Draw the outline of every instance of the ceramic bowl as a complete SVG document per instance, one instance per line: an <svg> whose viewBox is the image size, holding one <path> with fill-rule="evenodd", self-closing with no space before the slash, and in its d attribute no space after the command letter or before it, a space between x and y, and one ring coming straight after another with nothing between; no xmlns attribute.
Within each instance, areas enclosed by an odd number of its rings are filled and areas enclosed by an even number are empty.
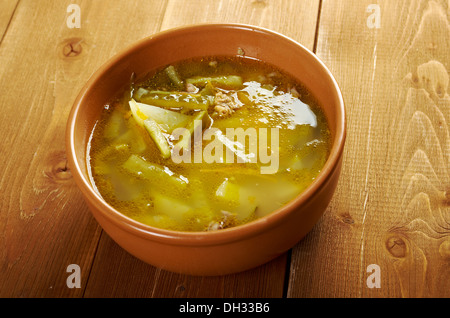
<svg viewBox="0 0 450 318"><path fill-rule="evenodd" d="M264 264L289 250L309 232L321 217L333 196L339 178L346 132L345 111L340 89L331 73L315 55L299 43L277 32L249 25L233 24L205 24L177 28L153 35L138 42L111 59L92 75L77 97L68 119L66 138L68 162L74 178L96 220L111 238L125 250L145 262L165 270L192 275L221 275L239 272ZM96 191L91 181L87 164L88 145L92 130L108 100L129 84L133 72L138 80L156 68L190 57L227 55L234 56L238 53L270 63L287 72L302 82L318 99L328 120L332 136L332 146L330 155L321 173L306 190L281 208L266 216L244 225L221 230L205 232L179 232L150 227L127 217L107 204Z"/></svg>

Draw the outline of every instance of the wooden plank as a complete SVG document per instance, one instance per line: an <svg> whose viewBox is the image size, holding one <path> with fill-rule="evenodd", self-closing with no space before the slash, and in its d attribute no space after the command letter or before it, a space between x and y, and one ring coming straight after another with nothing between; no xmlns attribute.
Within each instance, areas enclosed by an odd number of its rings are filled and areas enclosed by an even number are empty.
<svg viewBox="0 0 450 318"><path fill-rule="evenodd" d="M166 272L146 265L138 261L110 242L106 235L102 237L98 256L95 261L86 293L86 297L183 297L282 297L287 257L284 255L269 263L247 272L219 277L194 277ZM222 1L198 0L188 1L176 0L169 0L161 28L167 29L184 25L209 22L235 22L253 24L273 29L297 40L312 49L314 42L314 36L318 11L318 1L299 2L299 1Z"/></svg>
<svg viewBox="0 0 450 318"><path fill-rule="evenodd" d="M271 1L265 0L251 0L247 1L237 0L193 0L189 1L177 0L172 0L168 2L167 10L161 28L163 30L190 24L203 23L241 23L250 24L270 29L284 34L300 42L312 50L313 47L316 23L318 12L319 0L309 1L302 1L280 0Z"/></svg>
<svg viewBox="0 0 450 318"><path fill-rule="evenodd" d="M18 2L20 0L12 0L8 1L4 1L0 2L0 44L3 37L12 18Z"/></svg>
<svg viewBox="0 0 450 318"><path fill-rule="evenodd" d="M0 297L77 297L82 296L101 231L85 205L66 164L64 136L67 116L78 92L92 73L113 54L131 43L159 29L165 5L164 1L143 1L137 2L109 1L107 5L101 1L71 1L81 8L81 27L70 29L66 23L71 12L67 12L68 3L55 0L46 2L22 0L17 7L14 17L1 44L0 57L0 80L1 130L0 150L2 154L2 162L0 166L0 192L2 196L0 203L0 260L1 264ZM81 270L81 288L67 288L66 280L70 274L66 271L69 264L78 264ZM126 25L124 32L115 32L117 25ZM140 23L129 23L134 18Z"/></svg>
<svg viewBox="0 0 450 318"><path fill-rule="evenodd" d="M304 241L297 245L292 254L291 274L288 297L450 297L450 215L449 195L450 175L450 139L449 135L450 103L448 92L450 57L450 42L449 9L447 1L376 1L380 9L380 26L376 28L373 1L331 1L323 0L318 35L317 53L331 69L342 89L348 113L348 136L343 166L343 173L335 197L321 221ZM375 273L379 273L379 288L370 284L378 281ZM379 272L373 271L371 264L379 265Z"/></svg>
<svg viewBox="0 0 450 318"><path fill-rule="evenodd" d="M196 298L259 297L280 297L280 293L283 289L284 279L284 268L287 263L284 255L271 262L256 269L232 275L208 277L181 275L156 268L133 257L113 242L110 237L103 233L84 297L91 298L103 297L108 298Z"/></svg>

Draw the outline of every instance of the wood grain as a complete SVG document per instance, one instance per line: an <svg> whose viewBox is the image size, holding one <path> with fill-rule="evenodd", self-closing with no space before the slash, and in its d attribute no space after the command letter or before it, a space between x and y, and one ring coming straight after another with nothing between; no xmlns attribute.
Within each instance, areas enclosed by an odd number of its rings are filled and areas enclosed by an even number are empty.
<svg viewBox="0 0 450 318"><path fill-rule="evenodd" d="M107 235L103 233L84 297L91 298L101 297L114 298L143 298L200 298L263 297L282 297L286 260L286 256L281 256L275 260L259 268L238 274L213 277L197 277L178 274L165 271L144 263L127 253L110 239Z"/></svg>
<svg viewBox="0 0 450 318"><path fill-rule="evenodd" d="M3 199L0 204L1 216L0 256L2 273L0 281L0 295L12 297L47 297L56 296L78 297L82 295L87 280L82 280L82 288L69 289L66 285L68 264L80 265L83 279L89 273L101 231L89 212L72 179L66 163L64 134L67 116L75 97L93 71L109 57L134 41L159 29L159 18L164 7L164 2L159 1L130 4L119 1L110 2L108 7L97 1L78 1L82 15L81 29L69 29L66 24L67 4L61 1L42 2L22 0L18 5L14 17L2 42L0 53L0 103L2 107L2 133L0 148L2 155L0 190ZM127 25L128 32L110 33L119 25ZM140 24L129 24L130 14L139 19ZM145 13L137 9L147 9Z"/></svg>
<svg viewBox="0 0 450 318"><path fill-rule="evenodd" d="M294 297L449 297L450 273L448 250L450 237L449 180L449 128L450 113L448 89L449 45L448 3L431 1L379 1L381 20L380 28L369 28L367 22L372 12L365 11L372 1L328 1L323 1L318 36L317 54L322 58L336 76L342 88L348 113L348 134L342 178L335 197L324 217L307 239L296 247L292 256L291 276L288 295ZM369 288L367 267L372 263L380 266L381 288Z"/></svg>
<svg viewBox="0 0 450 318"><path fill-rule="evenodd" d="M11 21L12 17L17 5L19 0L14 0L9 1L4 1L0 2L0 45L8 26Z"/></svg>
<svg viewBox="0 0 450 318"><path fill-rule="evenodd" d="M284 34L295 39L311 49L313 48L318 13L319 1L264 0L218 0L214 1L206 0L194 0L190 1L170 0L168 4L166 13L161 28L163 30L180 26L198 23L241 23L250 24L270 29Z"/></svg>
<svg viewBox="0 0 450 318"><path fill-rule="evenodd" d="M95 1L87 0L61 1L10 0L0 2L0 133L0 234L0 297L187 297L450 297L450 107L449 86L450 52L450 3L445 0L360 1L352 0L171 0ZM334 74L343 92L348 114L348 135L341 179L336 193L326 213L308 236L296 245L292 252L255 269L234 275L215 277L194 277L167 272L141 262L124 251L103 232L91 215L72 179L65 155L64 136L67 116L77 94L92 73L110 57L139 39L169 28L204 22L248 23L272 29L295 39L316 52ZM81 28L69 29L66 22L70 2L79 5L81 12ZM81 288L68 288L66 283L70 263L81 267ZM367 267L372 264L379 264L381 288L369 288ZM370 28L373 4L380 7L380 28Z"/></svg>

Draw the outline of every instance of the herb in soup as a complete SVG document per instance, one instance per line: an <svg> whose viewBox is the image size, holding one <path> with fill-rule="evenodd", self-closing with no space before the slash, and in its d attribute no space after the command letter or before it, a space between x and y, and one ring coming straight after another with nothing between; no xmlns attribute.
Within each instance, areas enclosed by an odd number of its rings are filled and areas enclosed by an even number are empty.
<svg viewBox="0 0 450 318"><path fill-rule="evenodd" d="M297 196L314 181L328 158L330 146L330 134L325 116L313 95L300 83L284 72L260 61L241 57L211 57L186 60L165 67L149 75L143 80L132 84L126 92L107 105L92 134L89 153L92 181L105 201L122 213L140 222L159 228L180 231L205 231L218 230L240 225L262 217L278 209Z"/></svg>

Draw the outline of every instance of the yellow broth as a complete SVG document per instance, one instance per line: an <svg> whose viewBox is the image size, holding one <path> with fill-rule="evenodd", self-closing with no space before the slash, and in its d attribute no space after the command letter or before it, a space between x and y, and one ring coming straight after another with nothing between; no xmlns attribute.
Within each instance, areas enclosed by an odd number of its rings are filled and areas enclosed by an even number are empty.
<svg viewBox="0 0 450 318"><path fill-rule="evenodd" d="M246 223L273 212L301 193L318 175L327 159L330 147L329 132L326 119L314 97L302 85L285 73L260 61L244 58L209 57L183 61L156 71L137 83L132 83L127 91L107 104L91 136L89 158L92 181L105 201L122 213L138 221L155 227L180 231L199 231L218 230ZM201 126L190 135L176 135L177 129L187 133L195 122ZM176 158L173 154L180 139L186 142ZM229 128L235 128L235 136L227 133ZM236 132L247 133L241 140Z"/></svg>

